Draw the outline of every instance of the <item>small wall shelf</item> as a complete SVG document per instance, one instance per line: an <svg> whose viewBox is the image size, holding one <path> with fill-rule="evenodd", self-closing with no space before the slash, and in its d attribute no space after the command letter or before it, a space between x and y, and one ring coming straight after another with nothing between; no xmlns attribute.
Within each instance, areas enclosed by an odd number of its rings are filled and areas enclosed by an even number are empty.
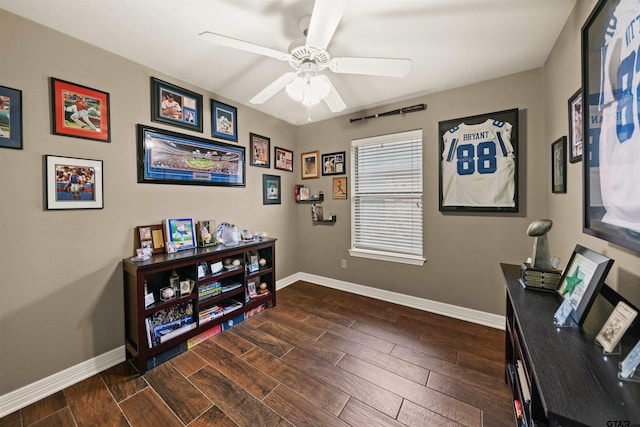
<svg viewBox="0 0 640 427"><path fill-rule="evenodd" d="M296 203L316 203L324 201L324 194L322 193L318 193L320 194L312 195L311 194L310 199L300 200L296 200Z"/></svg>
<svg viewBox="0 0 640 427"><path fill-rule="evenodd" d="M336 217L335 215L330 219L317 220L313 220L311 221L315 224L322 224L326 225L333 224L336 222Z"/></svg>

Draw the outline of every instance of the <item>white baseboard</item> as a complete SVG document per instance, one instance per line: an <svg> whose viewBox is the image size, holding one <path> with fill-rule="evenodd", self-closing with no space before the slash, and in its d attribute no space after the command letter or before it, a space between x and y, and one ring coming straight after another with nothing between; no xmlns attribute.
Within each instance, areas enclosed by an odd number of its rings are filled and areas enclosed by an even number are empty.
<svg viewBox="0 0 640 427"><path fill-rule="evenodd" d="M462 307L370 287L306 273L299 272L279 280L276 284L276 289L280 290L298 281L305 281L324 286L434 313L499 329L505 329L505 317ZM0 397L0 418L31 404L125 361L125 347L122 346L16 390Z"/></svg>

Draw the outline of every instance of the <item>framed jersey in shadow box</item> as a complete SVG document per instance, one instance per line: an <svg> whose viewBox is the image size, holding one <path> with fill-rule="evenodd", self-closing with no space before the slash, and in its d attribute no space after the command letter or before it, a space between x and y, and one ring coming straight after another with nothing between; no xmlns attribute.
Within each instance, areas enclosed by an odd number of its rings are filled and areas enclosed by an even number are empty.
<svg viewBox="0 0 640 427"><path fill-rule="evenodd" d="M440 152L439 177L439 211L514 212L518 212L518 159L517 150L518 128L518 108L442 121L438 125Z"/></svg>

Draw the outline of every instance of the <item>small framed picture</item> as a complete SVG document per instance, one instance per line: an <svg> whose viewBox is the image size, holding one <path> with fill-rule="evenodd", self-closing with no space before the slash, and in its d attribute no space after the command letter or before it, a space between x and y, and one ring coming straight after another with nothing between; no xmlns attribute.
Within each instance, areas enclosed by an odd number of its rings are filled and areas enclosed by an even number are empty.
<svg viewBox="0 0 640 427"><path fill-rule="evenodd" d="M302 175L302 179L319 178L320 174L319 167L319 151L315 151L311 152L302 153L301 155Z"/></svg>
<svg viewBox="0 0 640 427"><path fill-rule="evenodd" d="M0 86L0 147L6 148L23 149L22 132L22 92L16 89Z"/></svg>
<svg viewBox="0 0 640 427"><path fill-rule="evenodd" d="M622 301L619 301L614 310L596 337L596 341L602 346L606 352L611 353L618 344L625 333L637 315L637 311L634 310Z"/></svg>
<svg viewBox="0 0 640 427"><path fill-rule="evenodd" d="M578 162L582 159L583 147L583 122L582 89L580 89L568 100L569 124L569 138L570 152L569 161L572 163Z"/></svg>
<svg viewBox="0 0 640 427"><path fill-rule="evenodd" d="M566 193L566 137L564 136L552 143L552 193Z"/></svg>
<svg viewBox="0 0 640 427"><path fill-rule="evenodd" d="M211 102L212 126L212 135L213 137L236 142L238 141L237 126L237 108L212 99Z"/></svg>
<svg viewBox="0 0 640 427"><path fill-rule="evenodd" d="M191 292L191 281L189 280L185 280L180 282L180 296L183 297L189 295Z"/></svg>
<svg viewBox="0 0 640 427"><path fill-rule="evenodd" d="M253 297L257 296L257 291L255 282L251 281L247 283L248 296Z"/></svg>
<svg viewBox="0 0 640 427"><path fill-rule="evenodd" d="M263 205L276 204L281 204L281 176L263 174Z"/></svg>
<svg viewBox="0 0 640 427"><path fill-rule="evenodd" d="M347 199L347 177L333 177L333 199Z"/></svg>
<svg viewBox="0 0 640 427"><path fill-rule="evenodd" d="M196 247L196 240L194 222L192 218L180 218L178 219L167 219L164 221L165 227L165 235L168 242L172 243L177 251L189 249Z"/></svg>
<svg viewBox="0 0 640 427"><path fill-rule="evenodd" d="M322 176L344 174L346 173L345 166L345 151L339 152L326 154L322 154Z"/></svg>
<svg viewBox="0 0 640 427"><path fill-rule="evenodd" d="M153 225L145 225L137 227L138 231L138 236L140 244L140 247L145 247L150 246L152 249L152 253L155 254L164 252L165 248L165 241L163 227L161 224L155 224Z"/></svg>
<svg viewBox="0 0 640 427"><path fill-rule="evenodd" d="M259 135L250 132L250 165L260 167L270 168L270 138Z"/></svg>
<svg viewBox="0 0 640 427"><path fill-rule="evenodd" d="M54 78L50 78L52 110L52 134L88 139L104 142L110 142L110 117L109 94L99 90L61 80Z"/></svg>
<svg viewBox="0 0 640 427"><path fill-rule="evenodd" d="M635 372L640 364L640 341L633 347L633 348L630 352L620 364L620 370L618 376L623 379L629 379L633 377Z"/></svg>
<svg viewBox="0 0 640 427"><path fill-rule="evenodd" d="M280 170L292 172L293 170L293 151L288 150L278 147L274 147L274 168Z"/></svg>
<svg viewBox="0 0 640 427"><path fill-rule="evenodd" d="M46 181L46 197L48 210L70 209L100 209L104 208L103 193L103 162L99 160L84 159L45 155Z"/></svg>
<svg viewBox="0 0 640 427"><path fill-rule="evenodd" d="M175 126L199 132L203 132L202 118L203 100L203 96L193 92L164 81L151 77L151 121Z"/></svg>

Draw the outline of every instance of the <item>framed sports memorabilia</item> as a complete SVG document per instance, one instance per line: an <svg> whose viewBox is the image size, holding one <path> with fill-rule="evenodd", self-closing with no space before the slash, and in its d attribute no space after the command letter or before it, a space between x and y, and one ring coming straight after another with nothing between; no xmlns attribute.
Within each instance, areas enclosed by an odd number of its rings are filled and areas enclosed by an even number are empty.
<svg viewBox="0 0 640 427"><path fill-rule="evenodd" d="M518 154L517 150L518 130L518 109L500 111L439 122L440 159L439 166L439 211L518 212Z"/></svg>
<svg viewBox="0 0 640 427"><path fill-rule="evenodd" d="M54 78L50 79L52 111L52 134L95 140L103 142L110 142L110 117L109 94L98 90Z"/></svg>
<svg viewBox="0 0 640 427"><path fill-rule="evenodd" d="M45 155L46 195L46 206L48 210L79 209L100 209L104 208L103 193L103 161L95 160Z"/></svg>
<svg viewBox="0 0 640 427"><path fill-rule="evenodd" d="M165 238L167 239L167 243L171 243L175 248L176 251L184 250L194 248L197 246L197 242L195 234L194 222L192 218L178 218L174 219L164 219Z"/></svg>
<svg viewBox="0 0 640 427"><path fill-rule="evenodd" d="M259 135L250 132L250 165L260 167L270 168L270 138Z"/></svg>
<svg viewBox="0 0 640 427"><path fill-rule="evenodd" d="M583 145L583 118L582 95L582 89L580 89L568 100L569 124L569 146L570 152L569 161L572 163L578 162L582 159Z"/></svg>
<svg viewBox="0 0 640 427"><path fill-rule="evenodd" d="M203 117L203 96L193 92L164 81L151 77L151 120L153 121L199 132L203 132L203 127L202 123Z"/></svg>
<svg viewBox="0 0 640 427"><path fill-rule="evenodd" d="M281 204L281 180L280 176L263 174L263 205L277 204Z"/></svg>
<svg viewBox="0 0 640 427"><path fill-rule="evenodd" d="M599 0L582 29L582 98L584 102L583 127L583 139L585 143L583 161L584 199L583 216L583 231L589 234L640 253L640 160L640 89L636 83L640 77L640 69L637 62L640 39L637 35L637 8L627 6L626 2L618 0Z"/></svg>
<svg viewBox="0 0 640 427"><path fill-rule="evenodd" d="M332 190L333 188L332 195L332 199L347 199L347 177L333 177Z"/></svg>
<svg viewBox="0 0 640 427"><path fill-rule="evenodd" d="M212 126L212 136L214 137L236 142L238 141L237 124L237 109L234 107L212 99L211 102Z"/></svg>
<svg viewBox="0 0 640 427"><path fill-rule="evenodd" d="M566 193L566 137L564 136L552 143L552 193Z"/></svg>
<svg viewBox="0 0 640 427"><path fill-rule="evenodd" d="M280 170L292 172L293 170L293 151L288 150L278 147L274 147L274 168Z"/></svg>
<svg viewBox="0 0 640 427"><path fill-rule="evenodd" d="M319 165L319 151L315 151L311 152L301 153L301 164L302 174L301 178L304 179L315 178L319 178L320 174Z"/></svg>
<svg viewBox="0 0 640 427"><path fill-rule="evenodd" d="M0 86L0 147L6 148L23 149L22 134L22 92L16 89Z"/></svg>
<svg viewBox="0 0 640 427"><path fill-rule="evenodd" d="M163 225L159 224L154 224L152 225L137 226L139 244L140 248L144 248L148 247L151 248L153 254L161 253L164 252L165 244Z"/></svg>
<svg viewBox="0 0 640 427"><path fill-rule="evenodd" d="M346 173L345 164L345 151L339 152L326 154L322 154L322 176L331 175L337 175Z"/></svg>

